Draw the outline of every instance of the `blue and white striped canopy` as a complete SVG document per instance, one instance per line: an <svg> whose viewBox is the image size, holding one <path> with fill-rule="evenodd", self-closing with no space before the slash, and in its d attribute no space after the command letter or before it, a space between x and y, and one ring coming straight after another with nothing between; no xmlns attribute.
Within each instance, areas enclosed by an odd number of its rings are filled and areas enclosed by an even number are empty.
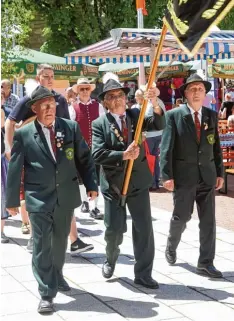
<svg viewBox="0 0 234 321"><path fill-rule="evenodd" d="M112 37L75 51L65 55L67 64L86 64L90 63L94 64L111 63L115 63L150 62L151 51L154 50L154 44L157 44L160 37L161 31L160 29L121 29L114 29L110 32ZM234 57L234 31L218 31L210 33L209 37L205 38L204 43L197 54L192 58L182 52L181 51L174 37L169 33L167 33L163 48L160 57L160 61L171 61L179 52L179 54L176 60L179 61L198 60L210 58L224 59Z"/></svg>

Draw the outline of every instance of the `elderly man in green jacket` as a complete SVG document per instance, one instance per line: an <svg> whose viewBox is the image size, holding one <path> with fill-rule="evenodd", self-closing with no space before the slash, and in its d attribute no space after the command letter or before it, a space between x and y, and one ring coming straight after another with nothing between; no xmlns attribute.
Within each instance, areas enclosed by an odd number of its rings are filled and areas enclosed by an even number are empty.
<svg viewBox="0 0 234 321"><path fill-rule="evenodd" d="M186 82L180 89L182 94L186 100L185 105L167 112L166 117L166 127L163 133L161 146L160 161L161 173L165 188L173 192L174 208L171 220L168 241L165 255L169 264L174 264L176 261L176 250L179 244L182 234L186 227L186 223L190 220L193 212L194 203L196 202L200 224L200 252L196 272L209 277L222 278L222 273L216 269L214 265L216 232L215 215L215 191L221 188L223 184L223 173L222 154L218 131L218 117L217 113L202 105L205 95L211 90L211 83L204 81L199 75L195 74L188 78Z"/></svg>
<svg viewBox="0 0 234 321"><path fill-rule="evenodd" d="M110 278L113 274L120 250L119 247L123 240L123 233L126 232L126 206L120 205L121 192L123 184L125 170L128 160L135 160L129 186L126 203L132 217L133 243L134 253L136 262L134 269L135 278L134 282L149 288L158 288L158 283L151 277L154 255L154 238L152 224L149 194L149 188L152 182L152 176L148 167L146 156L142 145L139 147L133 140L140 112L137 108L126 110L126 95L130 90L122 86L117 80L110 78L105 83L103 92L100 97L108 111L105 115L101 116L92 123L93 142L92 149L92 154L95 162L101 166L100 184L105 203L105 213L104 217L106 229L105 233L106 249L106 259L103 265L102 271L104 278ZM152 102L154 111L152 116L145 117L143 126L143 130L159 130L164 128L164 115L163 111L159 106L154 88L148 93L148 97Z"/></svg>
<svg viewBox="0 0 234 321"><path fill-rule="evenodd" d="M63 277L62 270L65 260L65 255L72 216L75 208L81 205L81 201L77 176L78 170L86 187L88 197L93 200L97 195L98 190L94 164L92 160L90 151L80 132L79 126L75 122L61 118L56 118L56 104L52 93L41 85L34 90L28 103L36 115L36 120L18 130L15 134L7 181L7 188L6 207L11 215L16 215L20 204L20 189L21 175L24 167L24 183L26 206L31 221L33 238L33 252L32 265L34 274L39 286L39 291L41 298L38 309L38 313L53 312L53 299L58 291L67 291L71 289Z"/></svg>

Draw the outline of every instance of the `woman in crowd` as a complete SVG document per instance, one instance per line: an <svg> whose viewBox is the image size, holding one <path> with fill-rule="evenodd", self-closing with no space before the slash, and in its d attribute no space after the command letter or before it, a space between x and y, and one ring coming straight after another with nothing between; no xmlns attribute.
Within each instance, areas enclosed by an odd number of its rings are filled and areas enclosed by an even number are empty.
<svg viewBox="0 0 234 321"><path fill-rule="evenodd" d="M178 99L177 97L176 102L174 106L174 108L180 107L183 103L183 99L179 98Z"/></svg>
<svg viewBox="0 0 234 321"><path fill-rule="evenodd" d="M74 108L73 105L75 102L77 98L77 94L73 91L72 87L68 87L66 90L65 95L66 101L67 99L69 113L70 117L70 119L75 121L76 117L76 113Z"/></svg>
<svg viewBox="0 0 234 321"><path fill-rule="evenodd" d="M232 98L230 94L228 92L225 96L225 101L223 103L219 112L219 118L225 120L227 120L230 115L231 117L232 113L232 108L234 105L234 101L233 103Z"/></svg>

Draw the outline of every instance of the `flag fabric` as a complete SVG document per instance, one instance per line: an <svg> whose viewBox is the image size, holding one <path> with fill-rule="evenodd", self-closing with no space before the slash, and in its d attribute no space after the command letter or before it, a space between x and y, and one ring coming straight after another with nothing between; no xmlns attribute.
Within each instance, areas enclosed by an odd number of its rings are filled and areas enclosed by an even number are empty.
<svg viewBox="0 0 234 321"><path fill-rule="evenodd" d="M167 10L163 20L168 29L175 37L180 46L184 51L184 52L190 56L194 56L201 46L205 38L209 33L212 26L217 25L234 6L234 0L169 0L167 6Z"/></svg>
<svg viewBox="0 0 234 321"><path fill-rule="evenodd" d="M146 9L146 5L145 0L136 0L136 9L139 10L137 9L142 9L143 16L144 15L148 15L148 13Z"/></svg>

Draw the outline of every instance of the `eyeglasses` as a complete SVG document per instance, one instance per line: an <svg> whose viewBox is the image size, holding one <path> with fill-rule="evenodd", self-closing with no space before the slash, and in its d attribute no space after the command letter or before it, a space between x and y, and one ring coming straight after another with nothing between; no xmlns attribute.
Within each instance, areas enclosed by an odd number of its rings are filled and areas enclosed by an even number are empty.
<svg viewBox="0 0 234 321"><path fill-rule="evenodd" d="M111 94L106 96L105 99L110 101L113 100L123 99L125 96L125 94L123 93L118 94L120 95L111 95Z"/></svg>
<svg viewBox="0 0 234 321"><path fill-rule="evenodd" d="M80 88L80 91L89 91L90 89L90 87L84 87Z"/></svg>

